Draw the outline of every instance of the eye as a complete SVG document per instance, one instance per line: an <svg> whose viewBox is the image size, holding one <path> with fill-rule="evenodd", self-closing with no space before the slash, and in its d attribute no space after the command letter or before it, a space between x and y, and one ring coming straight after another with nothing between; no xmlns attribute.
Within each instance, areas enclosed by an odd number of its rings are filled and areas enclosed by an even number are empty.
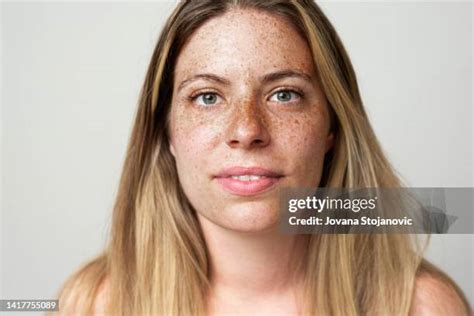
<svg viewBox="0 0 474 316"><path fill-rule="evenodd" d="M204 92L192 96L191 95L190 100L197 103L198 105L206 107L206 106L210 106L214 105L219 102L220 97L216 93L212 92Z"/></svg>
<svg viewBox="0 0 474 316"><path fill-rule="evenodd" d="M288 89L283 89L285 90L280 90L276 92L271 96L269 100L273 102L282 102L286 103L298 100L302 98L303 94L294 90Z"/></svg>

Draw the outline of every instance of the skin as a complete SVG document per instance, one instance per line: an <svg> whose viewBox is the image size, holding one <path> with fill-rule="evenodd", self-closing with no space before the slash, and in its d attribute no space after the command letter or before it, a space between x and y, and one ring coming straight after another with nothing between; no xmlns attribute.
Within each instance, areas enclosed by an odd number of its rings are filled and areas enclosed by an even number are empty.
<svg viewBox="0 0 474 316"><path fill-rule="evenodd" d="M210 257L210 271L211 289L208 294L209 315L227 314L240 315L301 315L302 279L293 267L305 253L306 237L279 234L277 228L279 209L278 187L317 187L320 181L324 156L333 145L334 135L330 133L328 105L320 84L316 78L316 71L308 45L288 22L281 18L267 13L246 9L233 9L222 16L209 20L194 33L181 52L176 64L170 121L170 150L175 158L180 182L187 197L197 212ZM215 179L216 175L225 168L234 166L252 167L257 166L273 170L283 175L276 187L252 197L236 196L224 190ZM450 309L461 315L462 303L442 284L420 279L416 284L412 314L441 315ZM309 75L310 81L297 77L285 77L269 82L262 81L262 76L284 70L288 70ZM205 78L195 79L196 74L211 74L225 80L225 83ZM303 96L288 91L278 96L277 91L290 89L302 92ZM444 309L439 309L439 302L443 302Z"/></svg>
<svg viewBox="0 0 474 316"><path fill-rule="evenodd" d="M276 171L284 175L278 186L318 186L320 179L324 156L331 145L332 137L329 133L329 114L327 102L318 82L310 51L306 43L290 25L280 18L261 12L234 10L223 16L210 20L195 33L181 52L176 65L170 124L171 151L175 157L180 181L187 196L199 214L215 224L230 230L245 232L259 232L274 228L278 218L278 191L273 190L251 198L234 196L223 189L213 177L225 168L233 166L257 166ZM260 79L266 74L283 70L292 70L312 76L310 81L295 77L287 77L265 84ZM229 84L222 84L206 79L200 79L188 82L180 89L182 83L195 75L207 73L224 78ZM274 92L287 88L303 90L305 96L301 99L294 93L284 95L291 100L284 103ZM216 95L202 96L191 102L189 97L201 92L212 92ZM215 98L214 105L205 105L203 97Z"/></svg>
<svg viewBox="0 0 474 316"><path fill-rule="evenodd" d="M223 168L231 166L260 166L277 170L285 174L278 186L315 186L319 183L324 154L332 145L333 137L329 132L329 121L327 104L319 84L315 79L311 85L300 79L287 78L264 85L258 78L267 73L283 69L291 69L316 75L309 48L289 24L280 18L262 12L234 9L223 16L210 20L198 30L183 49L176 64L171 116L170 148L176 160L180 181L187 196L197 212L210 257L211 290L208 296L209 314L238 315L301 315L301 277L290 274L292 265L304 254L306 240L279 234L275 226L278 212L277 191L272 190L253 197L236 197L223 190L212 177ZM425 276L417 278L411 315L466 315L458 295L441 280ZM306 99L290 104L283 104L268 101L275 91L283 86L304 89ZM220 96L216 107L202 108L203 99L192 102L188 99L189 95L204 90L212 90ZM230 84L224 85L208 80L195 81L178 91L180 83L198 73L211 73L227 79ZM94 315L103 315L109 284L107 279L98 292L94 307ZM62 310L66 316L72 306L63 306Z"/></svg>
<svg viewBox="0 0 474 316"><path fill-rule="evenodd" d="M316 76L316 71L309 47L290 24L280 17L252 10L233 9L222 16L209 20L196 31L181 51L176 64L170 123L170 149L175 158L180 182L187 197L197 212L211 258L211 282L213 286L209 296L210 314L224 314L230 312L240 314L297 314L299 304L296 299L301 288L300 279L289 272L294 261L303 255L306 240L278 234L279 201L278 188L286 186L316 187L319 183L322 171L324 155L332 146L333 136L330 132L328 104ZM258 166L278 172L284 176L274 188L250 197L236 196L224 190L214 177L223 169L234 166L253 167ZM273 81L263 81L262 76L281 71L290 71L307 76L285 76ZM193 79L196 75L205 73L224 78L225 83L205 78ZM203 96L198 93L212 93Z"/></svg>

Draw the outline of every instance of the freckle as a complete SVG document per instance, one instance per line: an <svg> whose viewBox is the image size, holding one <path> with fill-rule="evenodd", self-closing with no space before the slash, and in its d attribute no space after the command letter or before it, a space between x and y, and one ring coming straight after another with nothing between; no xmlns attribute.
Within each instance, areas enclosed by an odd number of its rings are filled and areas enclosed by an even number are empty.
<svg viewBox="0 0 474 316"><path fill-rule="evenodd" d="M299 125L299 121L300 120L296 119L294 121L295 124Z"/></svg>

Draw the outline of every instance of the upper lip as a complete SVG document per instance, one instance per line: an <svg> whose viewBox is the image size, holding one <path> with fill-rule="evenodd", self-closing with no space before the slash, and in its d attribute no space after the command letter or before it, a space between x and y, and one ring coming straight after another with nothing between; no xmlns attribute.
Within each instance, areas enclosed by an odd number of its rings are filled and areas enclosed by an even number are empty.
<svg viewBox="0 0 474 316"><path fill-rule="evenodd" d="M235 166L237 167L232 167L224 169L215 176L218 178L230 177L234 176L253 175L257 176L276 177L280 177L284 176L281 173L271 170L259 167L245 167Z"/></svg>

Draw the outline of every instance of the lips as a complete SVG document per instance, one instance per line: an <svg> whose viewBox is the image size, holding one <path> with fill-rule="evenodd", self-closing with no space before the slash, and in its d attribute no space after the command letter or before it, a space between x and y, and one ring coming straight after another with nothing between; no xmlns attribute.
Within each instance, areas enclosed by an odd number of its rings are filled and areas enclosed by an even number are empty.
<svg viewBox="0 0 474 316"><path fill-rule="evenodd" d="M249 168L243 167L231 167L233 168L226 169L219 173L215 178L222 188L232 194L240 196L250 196L259 194L268 191L278 183L283 176L282 174L274 171L258 167L253 167Z"/></svg>

